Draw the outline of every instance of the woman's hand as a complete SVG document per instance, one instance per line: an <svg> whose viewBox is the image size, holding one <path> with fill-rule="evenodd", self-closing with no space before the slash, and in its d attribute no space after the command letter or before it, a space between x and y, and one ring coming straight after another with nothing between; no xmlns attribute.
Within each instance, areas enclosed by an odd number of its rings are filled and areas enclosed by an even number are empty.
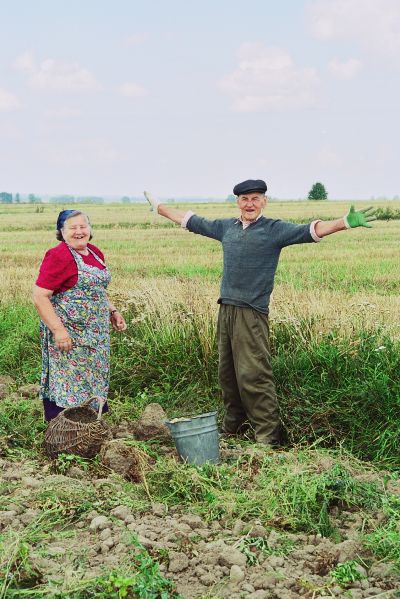
<svg viewBox="0 0 400 599"><path fill-rule="evenodd" d="M117 311L113 311L110 315L111 321L112 326L114 330L121 332L127 329L127 325L122 315Z"/></svg>
<svg viewBox="0 0 400 599"><path fill-rule="evenodd" d="M72 340L67 330L64 327L54 330L53 335L54 333L54 340L57 347L63 352L69 352L72 348Z"/></svg>
<svg viewBox="0 0 400 599"><path fill-rule="evenodd" d="M33 293L33 301L42 320L50 331L52 331L54 337L54 341L56 345L61 351L66 352L70 351L73 345L72 340L68 332L60 318L56 313L50 299L53 295L53 291L42 288L35 285Z"/></svg>

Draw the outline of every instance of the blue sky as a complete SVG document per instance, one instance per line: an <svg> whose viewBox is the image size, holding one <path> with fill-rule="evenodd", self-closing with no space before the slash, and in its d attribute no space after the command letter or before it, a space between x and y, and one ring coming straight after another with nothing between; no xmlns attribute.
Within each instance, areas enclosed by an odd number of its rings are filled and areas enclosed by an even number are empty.
<svg viewBox="0 0 400 599"><path fill-rule="evenodd" d="M272 198L305 198L313 182L323 181L331 198L392 197L399 194L399 141L400 0L152 0L68 0L2 0L0 7L0 191L43 194L140 195L145 188L162 197L226 197L235 183L248 178L264 178Z"/></svg>

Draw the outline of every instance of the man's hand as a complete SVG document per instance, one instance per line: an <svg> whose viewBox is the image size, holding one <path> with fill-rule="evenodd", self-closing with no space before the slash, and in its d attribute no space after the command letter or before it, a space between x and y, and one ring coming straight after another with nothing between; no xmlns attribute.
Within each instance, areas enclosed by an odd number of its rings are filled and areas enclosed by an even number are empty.
<svg viewBox="0 0 400 599"><path fill-rule="evenodd" d="M186 212L172 208L168 207L167 205L153 197L149 192L145 191L144 190L144 194L152 209L153 210L160 215L165 217L174 222L181 225Z"/></svg>
<svg viewBox="0 0 400 599"><path fill-rule="evenodd" d="M144 195L150 205L152 210L154 210L157 214L158 210L158 206L159 206L161 202L152 196L149 192L145 191L144 190Z"/></svg>
<svg viewBox="0 0 400 599"><path fill-rule="evenodd" d="M371 228L373 226L368 222L376 220L375 211L377 210L372 207L370 207L360 210L356 210L353 204L349 210L347 214L343 217L345 225L347 229L352 228L361 227L359 226Z"/></svg>

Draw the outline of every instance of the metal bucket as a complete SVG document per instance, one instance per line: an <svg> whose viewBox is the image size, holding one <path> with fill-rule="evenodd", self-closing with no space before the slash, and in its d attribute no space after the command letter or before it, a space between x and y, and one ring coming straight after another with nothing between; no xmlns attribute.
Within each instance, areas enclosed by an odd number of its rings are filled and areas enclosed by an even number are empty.
<svg viewBox="0 0 400 599"><path fill-rule="evenodd" d="M174 419L166 422L173 438L179 455L182 460L190 464L200 465L207 462L216 464L219 463L219 435L217 425L217 412L211 412L190 418Z"/></svg>

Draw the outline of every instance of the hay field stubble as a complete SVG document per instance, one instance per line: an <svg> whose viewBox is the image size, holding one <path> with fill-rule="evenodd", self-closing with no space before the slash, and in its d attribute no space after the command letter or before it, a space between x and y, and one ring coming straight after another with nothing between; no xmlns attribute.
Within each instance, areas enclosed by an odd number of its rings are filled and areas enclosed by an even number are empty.
<svg viewBox="0 0 400 599"><path fill-rule="evenodd" d="M400 295L400 255L399 251L400 221L376 221L371 229L360 229L338 233L324 239L322 243L293 246L282 251L271 308L271 320L297 322L308 320L316 333L334 328L349 332L355 329L383 329L395 337L399 337ZM114 278L108 292L121 305L136 303L139 309L173 317L177 306L185 306L187 310L209 316L216 315L219 283L222 267L221 245L216 241L191 234L149 211L147 205L79 205L89 215L95 232L93 240L104 252ZM32 287L45 251L56 244L54 226L60 206L42 204L38 213L35 205L0 205L0 304L29 304ZM265 212L266 216L297 222L306 220L340 218L347 210L351 202L271 202ZM176 204L176 208L192 210L208 218L237 216L236 204ZM374 202L374 206L399 208L400 202ZM357 202L357 208L366 207L369 203Z"/></svg>

